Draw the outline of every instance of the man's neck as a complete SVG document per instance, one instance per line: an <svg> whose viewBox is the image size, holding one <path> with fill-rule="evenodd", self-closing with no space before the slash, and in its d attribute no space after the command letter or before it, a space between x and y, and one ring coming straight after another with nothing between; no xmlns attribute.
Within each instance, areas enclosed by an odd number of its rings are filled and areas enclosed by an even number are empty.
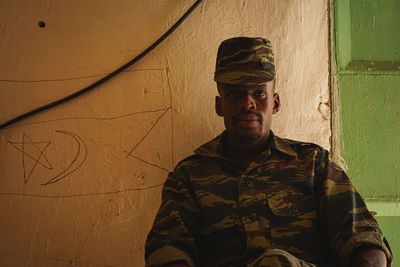
<svg viewBox="0 0 400 267"><path fill-rule="evenodd" d="M240 163L245 166L248 166L250 162L254 160L259 154L265 150L269 139L270 133L267 136L261 139L254 142L249 142L249 143L229 137L228 140L228 157Z"/></svg>

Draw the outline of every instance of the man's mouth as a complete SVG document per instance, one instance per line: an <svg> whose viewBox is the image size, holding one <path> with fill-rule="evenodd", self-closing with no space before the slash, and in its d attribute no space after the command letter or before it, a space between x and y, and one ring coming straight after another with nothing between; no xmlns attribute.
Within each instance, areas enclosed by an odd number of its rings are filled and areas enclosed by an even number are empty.
<svg viewBox="0 0 400 267"><path fill-rule="evenodd" d="M242 127L246 127L244 128L251 127L255 127L259 125L260 123L258 119L256 120L238 120L236 123L237 126Z"/></svg>
<svg viewBox="0 0 400 267"><path fill-rule="evenodd" d="M246 128L256 127L260 125L261 123L261 119L259 115L255 113L248 113L246 114L237 114L239 115L235 116L234 121L236 126Z"/></svg>
<svg viewBox="0 0 400 267"><path fill-rule="evenodd" d="M251 114L242 114L235 119L235 124L239 127L246 127L244 128L251 127L257 127L260 123L259 117L257 115Z"/></svg>
<svg viewBox="0 0 400 267"><path fill-rule="evenodd" d="M235 119L240 120L250 120L248 121L257 120L258 122L259 118L257 115L253 114L244 114L240 115Z"/></svg>

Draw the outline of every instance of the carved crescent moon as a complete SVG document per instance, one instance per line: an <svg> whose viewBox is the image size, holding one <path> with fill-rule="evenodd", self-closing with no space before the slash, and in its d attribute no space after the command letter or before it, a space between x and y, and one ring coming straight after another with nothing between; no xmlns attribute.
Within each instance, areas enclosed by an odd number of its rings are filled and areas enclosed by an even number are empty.
<svg viewBox="0 0 400 267"><path fill-rule="evenodd" d="M67 168L66 168L61 172L57 175L42 185L47 185L55 183L59 181L74 172L81 167L85 160L86 160L87 154L87 148L83 139L79 136L73 133L63 130L55 130L56 132L67 135L71 136L75 141L78 145L78 149L75 156ZM80 160L77 159L80 158Z"/></svg>

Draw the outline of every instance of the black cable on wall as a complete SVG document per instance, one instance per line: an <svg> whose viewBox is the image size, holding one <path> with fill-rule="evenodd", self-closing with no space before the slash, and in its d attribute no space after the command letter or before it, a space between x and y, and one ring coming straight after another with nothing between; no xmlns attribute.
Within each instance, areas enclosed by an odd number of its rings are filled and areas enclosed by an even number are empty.
<svg viewBox="0 0 400 267"><path fill-rule="evenodd" d="M146 55L150 52L169 36L172 32L176 30L180 25L196 8L203 0L197 0L183 15L174 25L157 40L145 50L137 56L125 64L101 79L86 87L74 93L63 98L40 107L23 114L1 124L0 129L2 129L24 119L29 117L33 115L51 108L73 99L82 95L92 90L115 76L137 62Z"/></svg>

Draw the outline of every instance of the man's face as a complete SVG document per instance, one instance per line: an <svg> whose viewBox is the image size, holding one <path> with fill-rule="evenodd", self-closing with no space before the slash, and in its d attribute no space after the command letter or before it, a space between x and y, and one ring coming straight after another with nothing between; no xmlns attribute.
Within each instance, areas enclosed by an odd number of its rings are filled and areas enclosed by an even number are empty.
<svg viewBox="0 0 400 267"><path fill-rule="evenodd" d="M278 94L274 93L274 81L271 81L266 84L255 86L242 86L218 83L217 85L221 96L216 96L216 111L218 115L224 117L224 121L229 137L234 138L240 142L249 143L262 142L268 138L272 121L272 115L279 111L280 104Z"/></svg>

